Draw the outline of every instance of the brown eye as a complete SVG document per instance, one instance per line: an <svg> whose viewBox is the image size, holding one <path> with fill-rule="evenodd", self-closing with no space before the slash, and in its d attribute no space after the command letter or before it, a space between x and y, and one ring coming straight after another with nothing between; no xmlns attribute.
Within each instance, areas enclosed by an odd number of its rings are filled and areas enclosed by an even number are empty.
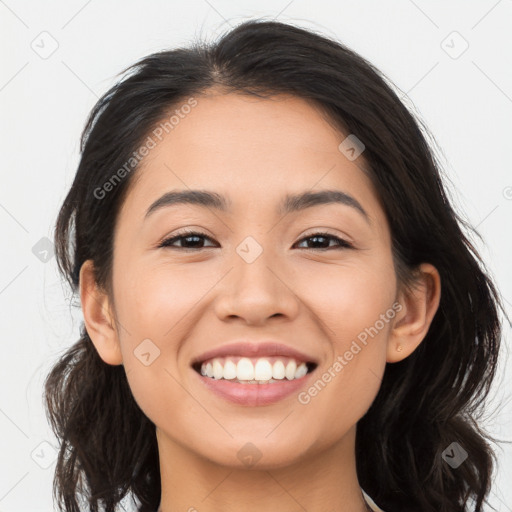
<svg viewBox="0 0 512 512"><path fill-rule="evenodd" d="M214 247L212 246L201 246L205 239L211 240L206 234L199 232L190 231L186 231L170 238L164 239L157 247L169 247L179 249L202 249L208 247ZM184 247L182 242L182 247L173 245L176 241L186 241Z"/></svg>
<svg viewBox="0 0 512 512"><path fill-rule="evenodd" d="M326 233L316 233L307 237L306 237L299 241L300 242L310 240L314 240L315 247L304 247L307 249L316 249L325 250L335 248L353 248L353 245L346 241L336 236ZM329 246L329 242L333 240L336 242L336 246ZM327 245L325 244L327 240Z"/></svg>

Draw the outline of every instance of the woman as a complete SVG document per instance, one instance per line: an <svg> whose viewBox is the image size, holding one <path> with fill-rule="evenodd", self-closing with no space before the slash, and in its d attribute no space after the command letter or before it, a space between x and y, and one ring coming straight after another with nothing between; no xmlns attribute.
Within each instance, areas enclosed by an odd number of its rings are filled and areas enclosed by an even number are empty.
<svg viewBox="0 0 512 512"><path fill-rule="evenodd" d="M473 418L478 404L486 397L495 372L500 340L499 295L446 196L435 157L417 122L374 67L342 44L289 24L254 20L242 24L215 42L153 54L139 62L96 104L84 131L80 164L58 218L55 237L60 270L80 296L84 318L80 339L62 356L48 376L45 390L49 419L61 443L53 488L63 510L76 512L82 494L90 510L113 511L126 494L134 497L139 511L319 510L354 511L480 511L490 488L493 452Z"/></svg>

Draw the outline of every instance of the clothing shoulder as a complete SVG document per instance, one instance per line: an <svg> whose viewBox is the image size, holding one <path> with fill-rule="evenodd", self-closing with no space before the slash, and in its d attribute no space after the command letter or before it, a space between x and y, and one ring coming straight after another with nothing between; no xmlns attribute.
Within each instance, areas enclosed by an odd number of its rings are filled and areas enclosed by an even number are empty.
<svg viewBox="0 0 512 512"><path fill-rule="evenodd" d="M362 492L365 499L372 510L372 511L377 512L385 512L380 508L379 508L369 495L362 489Z"/></svg>

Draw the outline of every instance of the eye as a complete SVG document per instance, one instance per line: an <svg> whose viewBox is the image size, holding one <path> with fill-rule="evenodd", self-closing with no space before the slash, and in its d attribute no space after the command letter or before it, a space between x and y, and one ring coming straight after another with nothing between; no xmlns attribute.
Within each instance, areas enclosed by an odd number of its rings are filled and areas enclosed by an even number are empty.
<svg viewBox="0 0 512 512"><path fill-rule="evenodd" d="M170 247L180 249L202 249L201 245L202 239L206 239L211 240L206 234L200 232L190 231L183 231L175 236L164 240L157 247ZM173 245L176 241L183 241L187 240L186 244L190 244L185 247L181 246L181 247Z"/></svg>
<svg viewBox="0 0 512 512"><path fill-rule="evenodd" d="M336 236L329 234L330 233L319 232L308 236L300 240L299 243L304 241L313 240L315 244L320 244L322 247L305 247L305 249L317 249L321 250L336 249L342 249L353 248L354 246L350 243ZM329 241L335 241L337 245L333 246L329 246ZM327 246L325 246L325 241L327 241Z"/></svg>
<svg viewBox="0 0 512 512"><path fill-rule="evenodd" d="M181 249L202 249L208 247L215 247L215 245L205 246L200 245L206 240L213 240L204 233L193 231L183 231L175 236L163 240L158 246L159 248L166 247ZM308 236L300 240L298 243L305 241L314 240L315 247L305 247L305 249L316 249L320 250L353 248L352 244L336 236L329 234L330 233L319 232ZM180 246L173 245L180 240L182 245ZM329 245L332 240L337 244L333 246ZM185 246L183 246L183 241L185 241ZM327 246L324 245L327 240Z"/></svg>

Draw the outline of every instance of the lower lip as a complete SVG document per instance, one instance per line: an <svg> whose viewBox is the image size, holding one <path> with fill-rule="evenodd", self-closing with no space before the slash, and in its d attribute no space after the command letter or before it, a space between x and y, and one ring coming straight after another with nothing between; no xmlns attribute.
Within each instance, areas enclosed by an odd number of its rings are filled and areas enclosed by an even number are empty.
<svg viewBox="0 0 512 512"><path fill-rule="evenodd" d="M309 372L305 376L298 379L289 380L285 378L281 381L267 384L243 384L231 382L223 379L216 379L203 376L194 370L192 370L200 379L208 389L224 399L236 404L246 406L261 406L273 404L299 391L306 383L313 372Z"/></svg>

